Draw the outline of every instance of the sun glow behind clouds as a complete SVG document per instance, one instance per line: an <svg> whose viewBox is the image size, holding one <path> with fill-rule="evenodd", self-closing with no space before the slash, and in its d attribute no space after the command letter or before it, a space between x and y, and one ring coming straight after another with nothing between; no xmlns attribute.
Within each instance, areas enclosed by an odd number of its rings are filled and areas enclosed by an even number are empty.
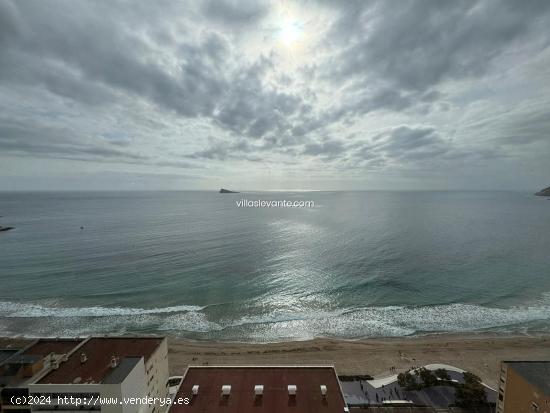
<svg viewBox="0 0 550 413"><path fill-rule="evenodd" d="M272 24L274 25L275 33L275 39L279 46L290 51L295 51L302 46L306 39L305 21L304 19L307 15L302 7L294 3L281 2L272 15Z"/></svg>
<svg viewBox="0 0 550 413"><path fill-rule="evenodd" d="M324 37L333 18L329 11L322 9L313 9L308 5L298 2L288 2L283 0L274 8L265 22L270 34L272 51L279 59L278 64L280 69L291 71L294 75L299 67L315 62L324 49L320 46L319 41ZM262 49L266 49L266 44L262 44Z"/></svg>
<svg viewBox="0 0 550 413"><path fill-rule="evenodd" d="M281 25L280 29L277 35L278 41L284 46L288 48L292 48L298 45L303 39L304 33L303 28L303 24L296 20L289 19L285 19Z"/></svg>

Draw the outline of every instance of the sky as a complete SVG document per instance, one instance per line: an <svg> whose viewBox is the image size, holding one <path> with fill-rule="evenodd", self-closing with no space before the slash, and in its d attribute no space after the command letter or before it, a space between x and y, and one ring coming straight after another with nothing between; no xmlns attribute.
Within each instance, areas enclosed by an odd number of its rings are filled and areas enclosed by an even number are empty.
<svg viewBox="0 0 550 413"><path fill-rule="evenodd" d="M534 190L550 185L550 1L542 0L295 1L206 0L202 1L35 0L0 0L0 190L216 190L221 187L240 190L308 189L313 190Z"/></svg>

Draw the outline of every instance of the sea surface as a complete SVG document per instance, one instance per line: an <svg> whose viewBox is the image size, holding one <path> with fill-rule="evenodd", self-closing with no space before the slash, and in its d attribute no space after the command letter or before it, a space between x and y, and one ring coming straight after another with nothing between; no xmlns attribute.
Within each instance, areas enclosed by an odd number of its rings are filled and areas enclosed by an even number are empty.
<svg viewBox="0 0 550 413"><path fill-rule="evenodd" d="M550 332L550 201L521 192L268 192L221 194L214 192L114 192L0 193L0 224L16 226L14 230L0 233L0 335L57 336L115 333L159 333L198 339L267 342L318 337L350 338L417 335L448 332L476 332L527 333ZM235 201L246 200L313 200L314 208L238 208Z"/></svg>

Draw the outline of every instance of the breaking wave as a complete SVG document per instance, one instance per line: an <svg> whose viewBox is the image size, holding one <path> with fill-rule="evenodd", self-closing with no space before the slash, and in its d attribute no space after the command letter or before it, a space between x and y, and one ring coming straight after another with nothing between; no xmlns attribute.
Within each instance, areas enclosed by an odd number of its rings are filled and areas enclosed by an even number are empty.
<svg viewBox="0 0 550 413"><path fill-rule="evenodd" d="M114 307L60 307L29 303L0 302L0 329L11 334L76 335L115 333L157 333L196 338L239 341L244 340L262 342L269 341L302 340L318 337L354 338L375 337L394 337L433 333L446 333L491 331L526 332L526 326L536 324L539 329L542 324L547 329L550 323L550 306L546 301L527 306L518 306L506 308L487 307L470 304L456 304L425 306L403 306L371 307L325 311L277 311L256 315L230 315L224 314L224 318L218 318L210 312L208 307L184 305L150 309Z"/></svg>
<svg viewBox="0 0 550 413"><path fill-rule="evenodd" d="M6 301L0 301L0 316L7 317L37 318L40 317L95 317L118 316L126 316L148 314L177 313L179 312L200 311L205 307L184 305L159 308L143 309L145 308L107 307L96 306L90 307L63 307L47 306L31 303L18 303Z"/></svg>

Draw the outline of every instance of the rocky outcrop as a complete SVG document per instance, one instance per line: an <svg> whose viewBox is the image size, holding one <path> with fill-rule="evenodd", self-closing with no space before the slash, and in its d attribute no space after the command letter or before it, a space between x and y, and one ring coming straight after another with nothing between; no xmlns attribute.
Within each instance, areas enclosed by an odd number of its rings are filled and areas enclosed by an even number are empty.
<svg viewBox="0 0 550 413"><path fill-rule="evenodd" d="M550 197L550 187L548 187L536 193L535 195L540 196L546 196Z"/></svg>

